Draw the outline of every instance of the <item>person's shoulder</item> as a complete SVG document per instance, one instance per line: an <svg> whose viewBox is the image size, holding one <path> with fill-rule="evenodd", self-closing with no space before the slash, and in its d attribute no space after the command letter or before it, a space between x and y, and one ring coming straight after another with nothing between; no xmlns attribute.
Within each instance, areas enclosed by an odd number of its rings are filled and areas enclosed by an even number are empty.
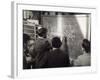
<svg viewBox="0 0 100 80"><path fill-rule="evenodd" d="M81 54L83 55L78 56L78 60L83 61L83 60L88 58L87 57L85 54Z"/></svg>
<svg viewBox="0 0 100 80"><path fill-rule="evenodd" d="M53 50L49 50L51 51L47 52L48 59L49 59L54 56L54 51Z"/></svg>
<svg viewBox="0 0 100 80"><path fill-rule="evenodd" d="M45 39L37 38L35 41L35 43L38 43L43 42L41 43L45 42Z"/></svg>
<svg viewBox="0 0 100 80"><path fill-rule="evenodd" d="M63 54L64 55L66 55L66 52L61 49L59 49L59 52Z"/></svg>
<svg viewBox="0 0 100 80"><path fill-rule="evenodd" d="M79 55L77 59L81 59L85 56L83 54L81 55Z"/></svg>
<svg viewBox="0 0 100 80"><path fill-rule="evenodd" d="M52 49L52 50L49 51L50 54L52 54L56 51Z"/></svg>
<svg viewBox="0 0 100 80"><path fill-rule="evenodd" d="M79 56L79 58L83 58L89 56L87 53L83 53L83 54Z"/></svg>
<svg viewBox="0 0 100 80"><path fill-rule="evenodd" d="M62 50L60 49L58 49L54 51L56 53L62 56L65 56L65 58L67 54Z"/></svg>

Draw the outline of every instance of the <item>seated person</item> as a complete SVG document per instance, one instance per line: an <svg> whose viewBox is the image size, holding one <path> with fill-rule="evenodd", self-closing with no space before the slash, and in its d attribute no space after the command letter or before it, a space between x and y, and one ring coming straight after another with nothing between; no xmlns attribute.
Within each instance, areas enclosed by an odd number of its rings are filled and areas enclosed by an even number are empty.
<svg viewBox="0 0 100 80"><path fill-rule="evenodd" d="M84 39L82 45L83 54L79 56L78 57L74 62L73 60L73 65L78 66L90 66L91 62L91 58L90 49L90 42L86 39Z"/></svg>
<svg viewBox="0 0 100 80"><path fill-rule="evenodd" d="M53 50L50 51L50 53L48 53L47 64L47 65L49 68L52 67L66 67L70 66L69 58L67 54L66 56L66 53L60 49L60 48L62 44L62 43L59 37L54 37L52 40L52 44Z"/></svg>

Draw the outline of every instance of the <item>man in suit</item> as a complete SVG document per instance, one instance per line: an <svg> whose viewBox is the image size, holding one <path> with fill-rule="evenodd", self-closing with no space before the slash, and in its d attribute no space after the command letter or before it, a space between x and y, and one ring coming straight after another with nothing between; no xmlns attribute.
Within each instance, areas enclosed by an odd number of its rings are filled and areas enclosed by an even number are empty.
<svg viewBox="0 0 100 80"><path fill-rule="evenodd" d="M34 44L33 57L35 57L35 68L43 68L45 64L45 56L46 52L48 52L51 48L51 46L49 42L46 37L47 35L47 29L45 28L40 28L38 31L38 37Z"/></svg>
<svg viewBox="0 0 100 80"><path fill-rule="evenodd" d="M62 50L60 48L62 44L62 43L59 37L54 37L52 40L52 44L53 50L49 53L48 54L47 63L48 67L69 67L70 65L69 56Z"/></svg>

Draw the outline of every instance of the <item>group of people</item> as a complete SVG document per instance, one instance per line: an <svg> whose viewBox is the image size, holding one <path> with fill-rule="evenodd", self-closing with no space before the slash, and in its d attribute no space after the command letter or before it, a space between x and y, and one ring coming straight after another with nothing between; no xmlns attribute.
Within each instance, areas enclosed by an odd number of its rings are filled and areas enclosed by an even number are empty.
<svg viewBox="0 0 100 80"><path fill-rule="evenodd" d="M86 39L84 39L82 44L83 54L79 56L78 57L78 58L74 60L70 60L69 54L68 52L67 39L68 38L64 37L64 48L62 51L61 47L63 43L62 42L59 37L56 36L54 37L50 40L47 39L47 29L45 28L40 28L37 33L38 33L38 37L36 41L35 39L35 41L30 38L31 37L26 34L23 34L23 49L24 47L23 52L23 69L27 69L42 68L47 68L62 67L80 66L89 66L90 64L90 42Z"/></svg>

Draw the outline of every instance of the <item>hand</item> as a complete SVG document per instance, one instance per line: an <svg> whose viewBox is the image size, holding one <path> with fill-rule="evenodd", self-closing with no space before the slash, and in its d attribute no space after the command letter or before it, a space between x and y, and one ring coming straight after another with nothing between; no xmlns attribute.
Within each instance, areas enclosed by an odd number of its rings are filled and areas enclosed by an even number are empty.
<svg viewBox="0 0 100 80"><path fill-rule="evenodd" d="M28 62L29 64L32 60L32 57L28 56L30 57L26 57L27 64Z"/></svg>

